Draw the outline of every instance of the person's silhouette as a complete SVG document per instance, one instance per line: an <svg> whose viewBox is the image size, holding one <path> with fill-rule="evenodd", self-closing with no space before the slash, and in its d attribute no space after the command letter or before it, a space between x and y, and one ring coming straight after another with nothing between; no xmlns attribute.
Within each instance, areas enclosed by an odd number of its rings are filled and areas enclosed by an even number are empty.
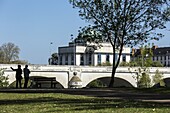
<svg viewBox="0 0 170 113"><path fill-rule="evenodd" d="M27 88L27 86L29 79L30 70L28 69L28 65L25 65L25 68L23 69L24 75L24 81L25 79L24 84L24 88Z"/></svg>
<svg viewBox="0 0 170 113"><path fill-rule="evenodd" d="M17 69L13 69L12 67L10 68L14 71L16 71L16 77L15 75L16 79L16 88L18 88L18 84L19 82L19 87L22 88L21 82L22 78L22 73L21 64L20 66L19 64Z"/></svg>

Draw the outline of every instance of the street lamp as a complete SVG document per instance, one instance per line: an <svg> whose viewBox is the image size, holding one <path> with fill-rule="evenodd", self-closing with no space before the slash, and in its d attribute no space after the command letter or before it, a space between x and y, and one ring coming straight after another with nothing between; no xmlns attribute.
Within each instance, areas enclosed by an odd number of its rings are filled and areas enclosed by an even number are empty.
<svg viewBox="0 0 170 113"><path fill-rule="evenodd" d="M52 54L52 47L51 47L53 43L54 42L50 42L50 57Z"/></svg>
<svg viewBox="0 0 170 113"><path fill-rule="evenodd" d="M76 40L74 40L74 65L76 65Z"/></svg>
<svg viewBox="0 0 170 113"><path fill-rule="evenodd" d="M49 46L50 50L50 54L49 52L50 55L48 61L49 65L53 64L52 63L52 57L51 46L53 43L54 42L50 42L50 48Z"/></svg>

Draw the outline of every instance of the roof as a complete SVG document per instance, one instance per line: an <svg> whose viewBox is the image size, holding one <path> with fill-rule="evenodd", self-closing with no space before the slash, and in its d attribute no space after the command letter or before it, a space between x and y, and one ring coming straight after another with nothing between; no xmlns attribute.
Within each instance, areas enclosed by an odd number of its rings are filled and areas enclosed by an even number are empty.
<svg viewBox="0 0 170 113"><path fill-rule="evenodd" d="M161 56L168 54L170 54L170 47L160 47L162 48L157 48L153 50L153 55L163 55Z"/></svg>

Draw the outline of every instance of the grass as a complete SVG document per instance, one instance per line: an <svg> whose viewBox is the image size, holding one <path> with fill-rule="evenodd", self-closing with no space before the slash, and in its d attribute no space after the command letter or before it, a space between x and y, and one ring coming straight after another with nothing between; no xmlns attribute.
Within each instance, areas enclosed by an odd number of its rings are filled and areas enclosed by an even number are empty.
<svg viewBox="0 0 170 113"><path fill-rule="evenodd" d="M153 113L151 112L158 113L169 113L170 109L170 104L168 103L151 103L138 101L119 99L113 97L111 98L102 98L82 96L77 95L73 95L57 93L0 93L0 113L61 113L111 113Z"/></svg>

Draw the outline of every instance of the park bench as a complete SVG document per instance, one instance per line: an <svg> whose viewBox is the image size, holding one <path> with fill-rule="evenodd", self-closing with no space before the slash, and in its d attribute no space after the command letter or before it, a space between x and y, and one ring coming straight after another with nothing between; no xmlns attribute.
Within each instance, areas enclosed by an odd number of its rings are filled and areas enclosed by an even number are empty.
<svg viewBox="0 0 170 113"><path fill-rule="evenodd" d="M33 80L38 88L41 88L42 86L42 84L50 84L51 88L55 88L57 83L59 82L57 82L55 77L36 77L38 78L34 78Z"/></svg>

